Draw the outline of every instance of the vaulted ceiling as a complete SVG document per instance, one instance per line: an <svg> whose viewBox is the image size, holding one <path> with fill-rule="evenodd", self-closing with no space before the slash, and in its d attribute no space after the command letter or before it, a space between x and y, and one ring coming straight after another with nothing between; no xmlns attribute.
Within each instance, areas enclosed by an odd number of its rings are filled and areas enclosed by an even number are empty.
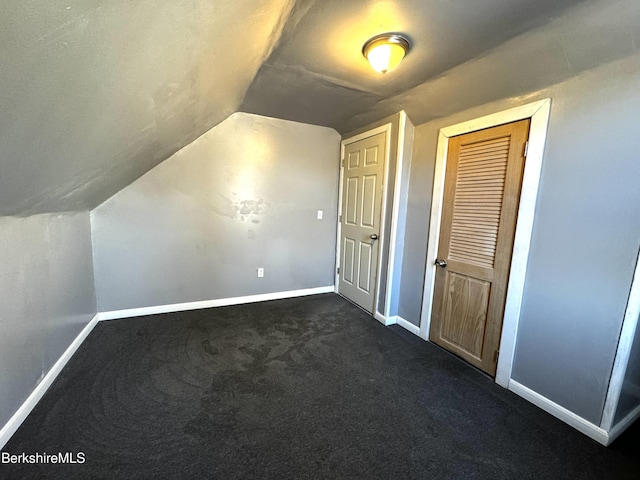
<svg viewBox="0 0 640 480"><path fill-rule="evenodd" d="M19 215L93 208L237 110L332 127L343 133L405 108L415 124L465 108L558 81L596 65L638 51L640 10L636 0L600 0L357 0L187 0L167 2L152 0L69 0L60 3L47 0L0 1L0 215ZM381 77L370 69L360 52L363 42L376 33L399 30L411 37L413 49L398 70ZM475 88L469 89L470 78L475 78Z"/></svg>
<svg viewBox="0 0 640 480"><path fill-rule="evenodd" d="M356 115L369 112L382 102L441 75L526 30L550 20L561 11L579 0L455 0L356 1L332 0L303 0L297 1L277 47L262 66L247 93L242 106L243 110L310 123L319 123L343 130L358 126L349 120ZM381 32L403 32L410 38L413 48L398 70L386 75L380 75L371 69L360 52L366 40ZM375 114L378 118L399 110L397 104Z"/></svg>

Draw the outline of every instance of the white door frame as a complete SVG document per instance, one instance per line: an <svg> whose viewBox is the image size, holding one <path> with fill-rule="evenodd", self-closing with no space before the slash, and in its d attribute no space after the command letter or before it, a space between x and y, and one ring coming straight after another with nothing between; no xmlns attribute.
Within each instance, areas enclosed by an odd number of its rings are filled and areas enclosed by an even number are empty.
<svg viewBox="0 0 640 480"><path fill-rule="evenodd" d="M639 251L626 309L610 381L600 426L604 430L609 432L608 443L610 443L632 423L640 417L640 406L638 406L616 424L614 423L627 369L635 335L639 335L638 326L640 314L640 253Z"/></svg>
<svg viewBox="0 0 640 480"><path fill-rule="evenodd" d="M381 133L385 133L386 149L385 147L384 160L385 164L384 168L383 189L380 224L380 231L378 235L379 246L378 250L377 267L375 290L374 310L373 314L375 318L385 325L389 325L395 322L388 319L378 311L382 265L381 259L385 243L387 240L384 230L384 226L386 221L386 210L388 190L388 178L389 174L392 125L390 122L381 126L346 139L341 142L338 212L338 219L336 249L335 292L339 294L339 276L337 272L340 265L341 257L341 222L344 172L345 147L350 144Z"/></svg>
<svg viewBox="0 0 640 480"><path fill-rule="evenodd" d="M420 337L428 341L433 302L436 269L434 263L437 255L442 211L448 146L450 137L525 119L531 119L526 159L521 192L507 292L499 355L495 381L501 386L508 388L511 376L528 259L545 142L550 111L551 99L547 98L539 101L447 127L441 129L438 139L429 232L420 328Z"/></svg>

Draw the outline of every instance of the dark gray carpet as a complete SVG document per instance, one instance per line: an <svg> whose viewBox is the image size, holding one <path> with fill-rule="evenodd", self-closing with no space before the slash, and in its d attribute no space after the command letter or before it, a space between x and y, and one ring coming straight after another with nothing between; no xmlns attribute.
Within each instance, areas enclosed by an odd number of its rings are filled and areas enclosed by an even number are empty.
<svg viewBox="0 0 640 480"><path fill-rule="evenodd" d="M502 388L477 371L433 345L423 342L398 327L386 328L343 299L333 294L99 323L37 407L3 450L12 453L84 452L87 461L80 465L0 465L0 478L119 479L151 478L288 479L360 478L365 479L593 479L640 478L640 432L636 425L609 448L603 447Z"/></svg>

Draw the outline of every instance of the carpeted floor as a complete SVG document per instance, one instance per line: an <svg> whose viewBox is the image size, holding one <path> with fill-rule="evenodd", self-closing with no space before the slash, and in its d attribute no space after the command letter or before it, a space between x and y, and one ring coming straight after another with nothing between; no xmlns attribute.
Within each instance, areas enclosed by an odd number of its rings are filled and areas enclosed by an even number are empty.
<svg viewBox="0 0 640 480"><path fill-rule="evenodd" d="M68 465L0 465L0 478L103 479L167 478L272 479L595 479L640 478L640 429L637 424L607 449L495 384L492 380L435 346L421 341L399 327L385 327L337 295L330 294L278 301L106 322L97 325L53 386L3 450L12 454L84 452L85 463Z"/></svg>

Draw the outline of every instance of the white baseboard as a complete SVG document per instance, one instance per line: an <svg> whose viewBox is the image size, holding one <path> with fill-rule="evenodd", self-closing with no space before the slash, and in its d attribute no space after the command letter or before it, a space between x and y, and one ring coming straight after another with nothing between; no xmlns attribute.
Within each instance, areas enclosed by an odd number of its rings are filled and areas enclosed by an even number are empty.
<svg viewBox="0 0 640 480"><path fill-rule="evenodd" d="M380 312L376 311L374 314L374 318L387 327L396 323L396 317L387 317L380 313Z"/></svg>
<svg viewBox="0 0 640 480"><path fill-rule="evenodd" d="M519 383L510 379L508 389L525 399L586 435L605 446L610 443L608 432L556 403Z"/></svg>
<svg viewBox="0 0 640 480"><path fill-rule="evenodd" d="M17 430L50 387L70 359L98 322L98 315L95 315L87 325L82 330L73 341L61 356L37 385L33 391L3 427L0 431L0 449L2 449Z"/></svg>
<svg viewBox="0 0 640 480"><path fill-rule="evenodd" d="M608 444L610 444L621 434L633 423L640 418L640 404L634 409L629 414L616 424L611 429L608 433Z"/></svg>
<svg viewBox="0 0 640 480"><path fill-rule="evenodd" d="M137 308L113 311L99 312L98 317L100 321L117 319L176 312L235 305L290 298L327 293L333 293L335 290L333 285L329 286L297 290L228 298L213 300L200 301L166 305Z"/></svg>
<svg viewBox="0 0 640 480"><path fill-rule="evenodd" d="M415 325L403 318L399 316L396 316L396 323L400 326L417 336L419 336L420 332L420 327L416 325Z"/></svg>
<svg viewBox="0 0 640 480"><path fill-rule="evenodd" d="M412 333L418 336L420 331L419 327L411 323L399 316L385 316L379 312L375 312L374 318L384 325L387 326L398 324Z"/></svg>

